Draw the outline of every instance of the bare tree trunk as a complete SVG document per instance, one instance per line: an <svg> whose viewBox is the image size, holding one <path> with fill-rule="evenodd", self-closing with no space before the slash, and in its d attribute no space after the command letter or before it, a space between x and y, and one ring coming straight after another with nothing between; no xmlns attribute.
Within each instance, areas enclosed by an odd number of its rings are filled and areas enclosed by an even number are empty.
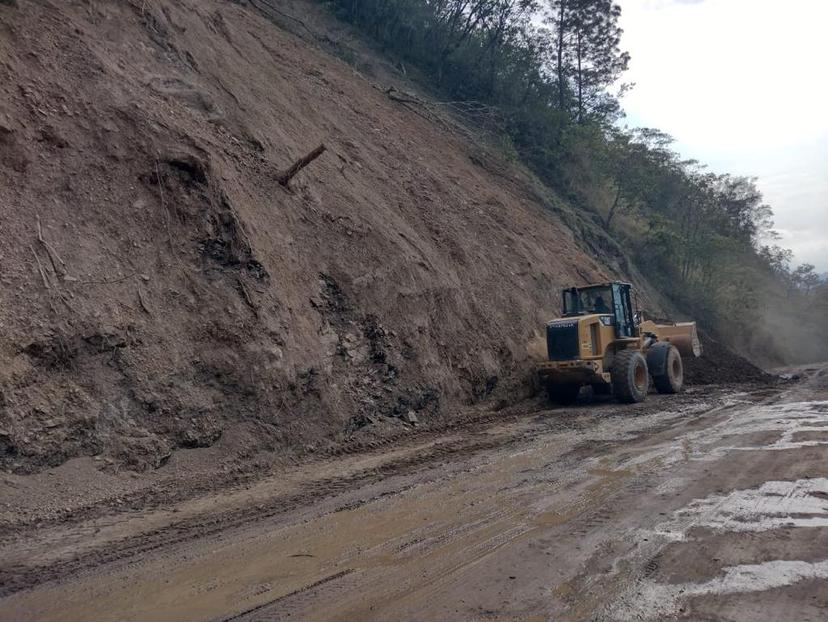
<svg viewBox="0 0 828 622"><path fill-rule="evenodd" d="M566 21L565 16L567 8L567 0L561 0L559 10L557 52L557 68L559 109L563 111L565 104L565 86L564 65L563 61Z"/></svg>
<svg viewBox="0 0 828 622"><path fill-rule="evenodd" d="M579 27L577 34L577 70L578 108L577 119L578 123L583 123L583 84L582 61L582 49L581 32Z"/></svg>
<svg viewBox="0 0 828 622"><path fill-rule="evenodd" d="M288 169L282 172L277 175L277 181L283 186L287 187L295 175L324 153L326 149L325 144L321 144L308 154L298 160Z"/></svg>
<svg viewBox="0 0 828 622"><path fill-rule="evenodd" d="M622 192L620 184L617 189L615 198L606 218L605 223L605 227L608 232L610 229L611 223L614 216L617 208L619 204Z"/></svg>

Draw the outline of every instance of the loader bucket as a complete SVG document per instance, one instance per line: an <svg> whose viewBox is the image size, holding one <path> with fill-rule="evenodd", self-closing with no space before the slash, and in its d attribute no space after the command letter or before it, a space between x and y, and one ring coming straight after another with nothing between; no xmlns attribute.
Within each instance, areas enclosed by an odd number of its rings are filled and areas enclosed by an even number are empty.
<svg viewBox="0 0 828 622"><path fill-rule="evenodd" d="M659 341L665 341L670 343L676 347L683 357L697 357L702 355L702 347L698 335L696 324L695 322L687 322L668 324L656 324L651 321L646 321L641 324L642 331L655 333Z"/></svg>

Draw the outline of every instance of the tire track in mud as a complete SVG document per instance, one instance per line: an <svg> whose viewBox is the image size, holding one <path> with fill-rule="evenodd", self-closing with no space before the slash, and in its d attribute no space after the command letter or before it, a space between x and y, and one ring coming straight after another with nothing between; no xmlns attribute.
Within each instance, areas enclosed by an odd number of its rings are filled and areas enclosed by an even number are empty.
<svg viewBox="0 0 828 622"><path fill-rule="evenodd" d="M105 516L133 511L147 512L169 507L180 502L239 489L271 476L279 469L302 467L343 456L370 455L444 437L452 433L473 434L485 432L496 426L532 419L544 428L539 433L585 430L596 421L619 416L627 417L650 413L661 408L662 404L651 401L636 406L636 413L630 413L630 407L607 402L552 409L542 400L530 400L499 410L470 410L449 420L370 439L353 438L341 444L300 457L267 465L265 473L259 469L253 460L228 472L201 473L186 477L156 483L147 488L119 494L116 499L97 500L94 504L66 510L60 513L19 522L0 524L0 546L8 541L17 539L31 531L96 519ZM699 401L698 395L682 394L671 399L681 402L673 407ZM712 397L719 397L734 390L732 386L715 387Z"/></svg>
<svg viewBox="0 0 828 622"><path fill-rule="evenodd" d="M88 569L132 559L138 556L243 527L248 524L284 515L305 505L334 496L344 491L375 482L390 476L409 474L425 464L447 457L505 447L523 440L522 435L508 438L499 437L475 440L466 439L434 446L432 451L394 461L344 477L334 477L310 483L297 493L273 498L269 503L234 509L210 516L198 516L107 545L106 549L92 551L70 559L41 566L12 566L0 570L0 598L49 581L55 581ZM359 500L332 510L352 509L371 502L383 496L402 492L406 488L397 488L392 491Z"/></svg>
<svg viewBox="0 0 828 622"><path fill-rule="evenodd" d="M527 400L501 409L486 410L472 409L455 415L450 419L415 428L406 428L379 438L351 438L338 445L303 455L268 463L263 469L252 459L227 471L192 474L184 478L173 478L152 484L148 487L118 494L116 499L97 500L92 504L70 509L48 516L0 524L0 544L19 538L30 531L96 519L104 516L132 511L148 512L207 495L214 495L241 488L271 476L280 469L301 467L343 456L367 455L440 438L453 433L472 434L486 431L495 426L533 419L542 428L538 433L586 430L596 422L615 417L630 418L649 414L664 409L666 399L653 395L647 402L631 406L619 404L606 400L564 408L548 406L542 399ZM710 393L704 396L689 392L669 397L669 409L675 410L703 399L716 400L740 390L745 390L745 386L722 385L706 387ZM777 386L748 387L751 393L780 393Z"/></svg>
<svg viewBox="0 0 828 622"><path fill-rule="evenodd" d="M452 419L416 428L410 428L378 438L366 439L352 438L338 445L286 460L268 464L263 473L252 460L228 472L203 473L184 479L161 482L144 489L118 495L119 503L108 499L88 506L72 509L60 514L17 523L0 524L0 546L7 541L17 539L29 531L95 519L104 516L136 510L146 512L167 507L177 503L207 495L214 495L238 489L271 476L279 469L301 467L344 456L367 455L444 437L452 433L473 434L486 431L491 426L519 421L547 411L549 407L538 401L528 401L500 410L471 410ZM577 407L563 410L556 410L554 414L579 414ZM590 413L584 412L584 418L592 417Z"/></svg>
<svg viewBox="0 0 828 622"><path fill-rule="evenodd" d="M292 592L233 615L229 617L223 618L221 622L230 622L243 619L250 615L261 611L271 607L281 602L337 580L353 573L354 569L348 569L332 574Z"/></svg>
<svg viewBox="0 0 828 622"><path fill-rule="evenodd" d="M424 429L406 437L403 447L419 441L442 436L451 431L465 432L463 439L434 444L423 452L396 459L343 476L335 476L305 483L298 492L274 497L266 502L234 508L213 514L205 513L136 535L107 543L99 548L65 559L37 566L17 565L0 568L0 598L52 581L58 581L72 575L98 567L137 560L142 556L245 527L256 522L279 517L350 490L354 490L390 477L412 474L422 467L446 458L456 461L466 455L512 446L539 435L554 435L561 432L586 430L600 421L619 416L630 417L629 409L615 405L606 408L572 409L549 411L535 404L518 412L491 413L465 421L454 421L439 429ZM729 393L724 388L712 396L684 395L670 402L671 410L665 413L669 420L647 430L646 434L657 433L675 426L677 409L704 400L713 406ZM339 505L323 514L356 508L388 495L396 495L424 482L420 481ZM659 400L637 408L637 414L653 414L664 406ZM585 458L587 447L579 451L572 451L561 457L562 463ZM514 430L492 430L495 426L513 424L522 420L530 424L526 427ZM362 452L357 444L331 453L333 457ZM392 445L394 440L390 439L379 446ZM441 475L438 469L433 476L438 479ZM477 430L469 431L471 425L477 426Z"/></svg>

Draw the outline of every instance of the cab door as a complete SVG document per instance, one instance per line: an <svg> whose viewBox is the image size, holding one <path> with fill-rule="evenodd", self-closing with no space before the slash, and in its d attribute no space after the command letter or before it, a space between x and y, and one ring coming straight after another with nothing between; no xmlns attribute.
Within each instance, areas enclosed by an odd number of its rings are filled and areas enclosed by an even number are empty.
<svg viewBox="0 0 828 622"><path fill-rule="evenodd" d="M633 337L635 328L630 293L630 288L629 284L613 283L612 288L613 310L615 318L616 334L617 338L626 338Z"/></svg>

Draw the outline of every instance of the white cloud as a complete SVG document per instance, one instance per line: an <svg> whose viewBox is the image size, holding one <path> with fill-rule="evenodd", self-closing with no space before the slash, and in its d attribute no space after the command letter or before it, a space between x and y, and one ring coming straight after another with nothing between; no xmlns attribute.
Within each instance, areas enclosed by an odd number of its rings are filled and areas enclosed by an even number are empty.
<svg viewBox="0 0 828 622"><path fill-rule="evenodd" d="M630 123L657 127L677 137L680 152L710 165L715 170L759 176L759 184L776 213L776 224L786 232L782 241L795 252L797 261L808 261L828 271L828 81L823 77L828 59L828 41L823 32L828 20L828 0L689 0L618 0L622 7L623 45L633 55L627 79L637 85L624 101Z"/></svg>

